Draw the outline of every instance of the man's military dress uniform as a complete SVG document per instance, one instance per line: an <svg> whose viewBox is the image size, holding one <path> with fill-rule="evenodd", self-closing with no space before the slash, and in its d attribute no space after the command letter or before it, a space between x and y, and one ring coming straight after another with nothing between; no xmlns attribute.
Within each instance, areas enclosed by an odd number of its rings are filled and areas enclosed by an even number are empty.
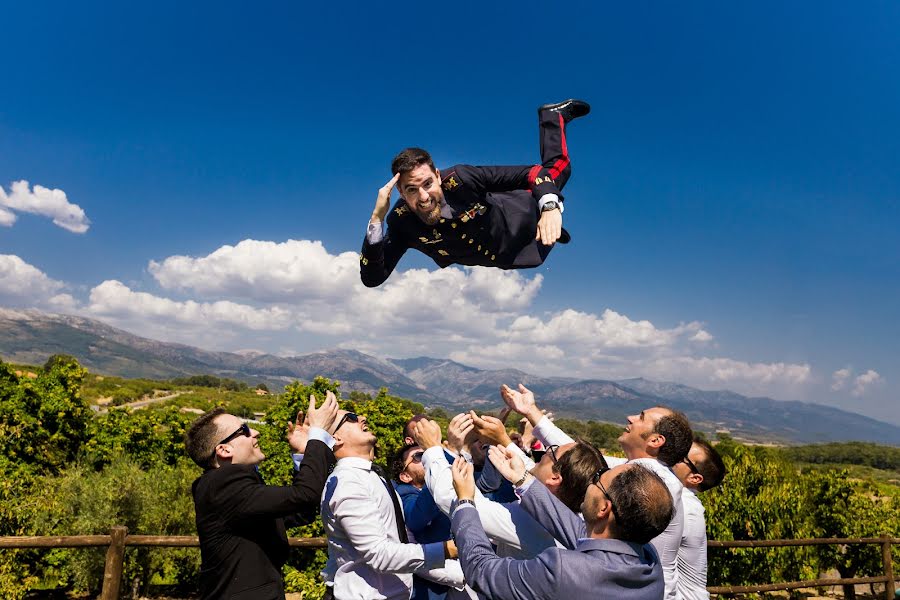
<svg viewBox="0 0 900 600"><path fill-rule="evenodd" d="M362 282L369 287L378 286L387 279L407 249L414 248L429 256L442 268L455 264L513 269L537 267L542 264L552 247L538 243L535 239L540 212L538 202L545 194L554 194L562 201L561 190L569 177L571 169L565 139L566 115L541 107L539 114L542 165L520 166L481 166L459 165L440 171L445 202L441 219L433 225L427 225L410 209L402 198L396 202L386 217L387 229L379 243L371 243L365 238L360 259ZM563 229L560 243L567 243L570 235Z"/></svg>

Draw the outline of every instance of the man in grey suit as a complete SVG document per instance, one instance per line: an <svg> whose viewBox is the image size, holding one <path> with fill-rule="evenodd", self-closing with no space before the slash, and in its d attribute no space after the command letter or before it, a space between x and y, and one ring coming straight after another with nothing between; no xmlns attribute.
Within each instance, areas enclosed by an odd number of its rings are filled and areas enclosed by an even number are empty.
<svg viewBox="0 0 900 600"><path fill-rule="evenodd" d="M490 459L501 473L514 484L524 509L566 547L546 549L533 559L519 560L497 557L485 534L473 502L475 486L472 465L458 458L452 467L454 483L458 498L452 521L452 528L466 580L472 588L494 600L528 600L593 597L632 600L662 600L664 593L663 573L658 555L649 541L665 529L673 514L673 503L665 484L658 475L639 464L625 464L611 469L603 466L594 476L582 506L583 520L564 505L526 471L520 458L507 450L495 446L490 449Z"/></svg>

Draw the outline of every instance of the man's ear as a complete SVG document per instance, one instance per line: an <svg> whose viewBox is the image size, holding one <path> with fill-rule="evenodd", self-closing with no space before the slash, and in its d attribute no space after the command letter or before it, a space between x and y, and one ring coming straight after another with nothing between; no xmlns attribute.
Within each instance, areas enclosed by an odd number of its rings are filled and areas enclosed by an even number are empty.
<svg viewBox="0 0 900 600"><path fill-rule="evenodd" d="M440 172L440 170L436 168L434 170L436 177L437 181L437 185L440 186L442 182Z"/></svg>
<svg viewBox="0 0 900 600"><path fill-rule="evenodd" d="M413 481L411 475L404 470L399 474L398 478L402 483L409 484Z"/></svg>
<svg viewBox="0 0 900 600"><path fill-rule="evenodd" d="M665 443L666 439L664 435L653 432L648 440L648 444L653 447L658 449L662 447Z"/></svg>
<svg viewBox="0 0 900 600"><path fill-rule="evenodd" d="M232 447L228 444L219 444L215 450L215 455L217 459L221 462L223 460L228 460L230 461L233 457L233 451Z"/></svg>
<svg viewBox="0 0 900 600"><path fill-rule="evenodd" d="M686 477L686 481L690 484L690 486L695 488L699 488L700 484L704 481L704 477L700 474L692 472Z"/></svg>

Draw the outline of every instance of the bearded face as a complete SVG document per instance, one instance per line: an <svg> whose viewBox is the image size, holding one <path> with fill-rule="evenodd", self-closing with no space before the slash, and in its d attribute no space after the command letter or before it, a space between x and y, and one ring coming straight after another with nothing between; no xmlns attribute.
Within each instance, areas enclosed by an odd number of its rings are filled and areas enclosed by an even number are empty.
<svg viewBox="0 0 900 600"><path fill-rule="evenodd" d="M441 209L445 202L441 184L440 171L431 169L427 164L422 164L415 169L401 176L398 185L400 193L410 210L418 216L426 225L434 225L441 217Z"/></svg>

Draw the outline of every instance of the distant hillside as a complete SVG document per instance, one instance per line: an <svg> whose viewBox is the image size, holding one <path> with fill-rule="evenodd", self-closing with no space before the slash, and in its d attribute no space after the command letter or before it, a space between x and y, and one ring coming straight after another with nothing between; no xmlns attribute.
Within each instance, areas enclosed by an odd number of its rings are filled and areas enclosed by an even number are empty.
<svg viewBox="0 0 900 600"><path fill-rule="evenodd" d="M615 381L539 377L513 369L483 370L451 361L425 357L385 360L350 350L337 350L284 358L268 354L215 352L139 337L95 320L80 317L0 309L0 355L5 361L39 365L55 352L74 355L93 372L135 378L139 377L165 379L194 374L209 374L242 380L254 385L264 381L273 391L296 379L308 381L319 374L342 382L342 390L372 393L385 386L393 393L431 406L443 406L451 410L475 406L500 407L499 386L523 383L535 391L542 405L561 416L623 423L626 416L661 402L685 412L699 430L710 432L724 430L741 439L764 442L806 443L857 440L900 446L900 428L850 412L811 403L778 401L768 398L750 398L728 391L703 391L683 385L639 379Z"/></svg>

